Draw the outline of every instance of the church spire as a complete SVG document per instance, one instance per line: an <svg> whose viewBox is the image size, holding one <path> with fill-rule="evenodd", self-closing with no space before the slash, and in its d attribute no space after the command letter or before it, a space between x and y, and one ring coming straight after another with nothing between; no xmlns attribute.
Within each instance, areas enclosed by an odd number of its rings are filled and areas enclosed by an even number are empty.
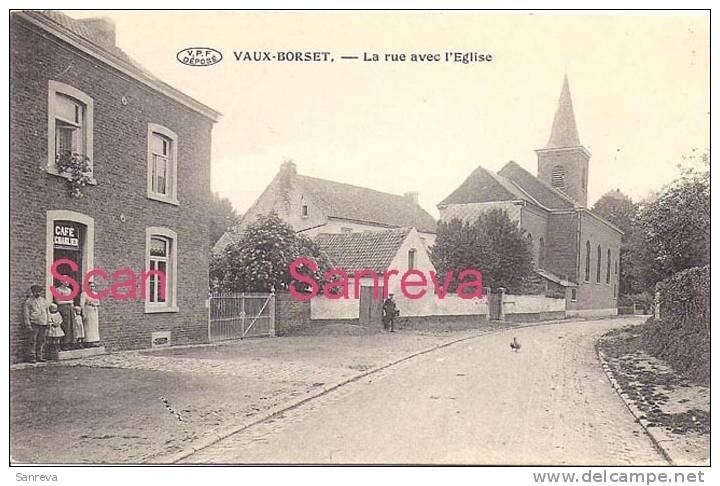
<svg viewBox="0 0 720 486"><path fill-rule="evenodd" d="M565 74L563 85L554 119L550 137L545 149L552 149L576 147L581 146L576 125L569 85L567 74Z"/></svg>

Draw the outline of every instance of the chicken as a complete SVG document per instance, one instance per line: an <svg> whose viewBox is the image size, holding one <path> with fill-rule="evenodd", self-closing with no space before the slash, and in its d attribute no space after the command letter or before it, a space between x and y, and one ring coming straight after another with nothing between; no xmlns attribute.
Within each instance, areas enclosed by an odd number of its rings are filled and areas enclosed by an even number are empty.
<svg viewBox="0 0 720 486"><path fill-rule="evenodd" d="M510 346L512 351L517 352L520 350L521 346L521 345L515 336L514 338L513 336L513 341L510 342Z"/></svg>

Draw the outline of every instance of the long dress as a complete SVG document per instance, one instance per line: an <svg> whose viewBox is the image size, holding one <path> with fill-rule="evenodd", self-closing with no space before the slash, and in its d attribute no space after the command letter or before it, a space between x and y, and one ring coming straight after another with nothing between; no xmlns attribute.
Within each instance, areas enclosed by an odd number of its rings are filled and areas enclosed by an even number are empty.
<svg viewBox="0 0 720 486"><path fill-rule="evenodd" d="M98 311L99 301L90 297L86 297L83 308L85 339L85 343L98 343L100 340L99 332Z"/></svg>
<svg viewBox="0 0 720 486"><path fill-rule="evenodd" d="M56 297L55 300L58 306L58 311L63 319L61 327L65 335L62 340L63 347L73 344L75 341L75 337L73 331L74 316L75 316L73 300L68 297L73 291L68 287L58 287L57 290L61 295L60 297Z"/></svg>

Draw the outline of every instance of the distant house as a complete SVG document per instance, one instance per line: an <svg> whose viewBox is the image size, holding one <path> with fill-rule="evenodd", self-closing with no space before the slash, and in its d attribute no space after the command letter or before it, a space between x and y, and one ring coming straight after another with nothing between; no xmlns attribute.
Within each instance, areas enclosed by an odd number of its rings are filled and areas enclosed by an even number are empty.
<svg viewBox="0 0 720 486"><path fill-rule="evenodd" d="M348 233L323 233L316 235L315 240L335 268L343 269L351 275L349 291L350 299L354 298L355 276L360 276L359 317L361 323L375 323L379 325L384 292L384 276L388 274L388 286L387 293L394 293L401 309L407 307L402 302L406 300L401 291L401 277L407 271L413 269L422 272L426 276L435 269L419 233L415 228L400 228L377 231L368 231ZM378 276L378 299L373 299L374 281L372 275L358 274L364 270L373 270ZM433 298L432 291L428 291L427 298ZM393 276L387 273L392 270ZM358 304L355 300L355 310ZM342 316L332 315L337 318Z"/></svg>
<svg viewBox="0 0 720 486"><path fill-rule="evenodd" d="M621 230L593 213L587 207L587 193L590 153L579 141L568 82L565 78L549 141L544 148L536 150L538 161L538 176L533 175L514 162L509 162L497 173L479 167L454 191L438 205L442 222L454 219L473 220L482 212L492 208L501 208L525 230L534 250L537 273L545 279L548 286L555 287L566 295L568 313L584 315L613 314L617 313L617 300Z"/></svg>
<svg viewBox="0 0 720 486"><path fill-rule="evenodd" d="M297 232L312 237L321 233L341 234L368 231L380 231L396 228L416 228L419 236L428 247L434 243L436 228L435 219L417 203L417 193L407 193L403 196L381 192L375 190L298 174L294 162L284 162L277 174L250 209L244 215L237 226L223 235L213 248L214 253L220 252L231 242L238 238L245 226L254 221L260 216L274 211Z"/></svg>

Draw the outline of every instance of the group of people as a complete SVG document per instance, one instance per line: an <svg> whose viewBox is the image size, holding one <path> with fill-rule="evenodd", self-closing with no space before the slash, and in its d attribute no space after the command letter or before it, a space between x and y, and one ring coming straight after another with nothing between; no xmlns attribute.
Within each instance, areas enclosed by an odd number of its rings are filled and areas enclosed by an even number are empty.
<svg viewBox="0 0 720 486"><path fill-rule="evenodd" d="M43 294L44 288L38 285L33 285L23 307L24 324L30 333L31 342L29 362L43 362L49 359L57 359L59 351L64 351L89 347L99 346L100 342L98 324L98 301L90 298L85 298L82 306L77 306L70 296L72 291L67 284L62 283L56 287L58 295L52 303L48 303Z"/></svg>

